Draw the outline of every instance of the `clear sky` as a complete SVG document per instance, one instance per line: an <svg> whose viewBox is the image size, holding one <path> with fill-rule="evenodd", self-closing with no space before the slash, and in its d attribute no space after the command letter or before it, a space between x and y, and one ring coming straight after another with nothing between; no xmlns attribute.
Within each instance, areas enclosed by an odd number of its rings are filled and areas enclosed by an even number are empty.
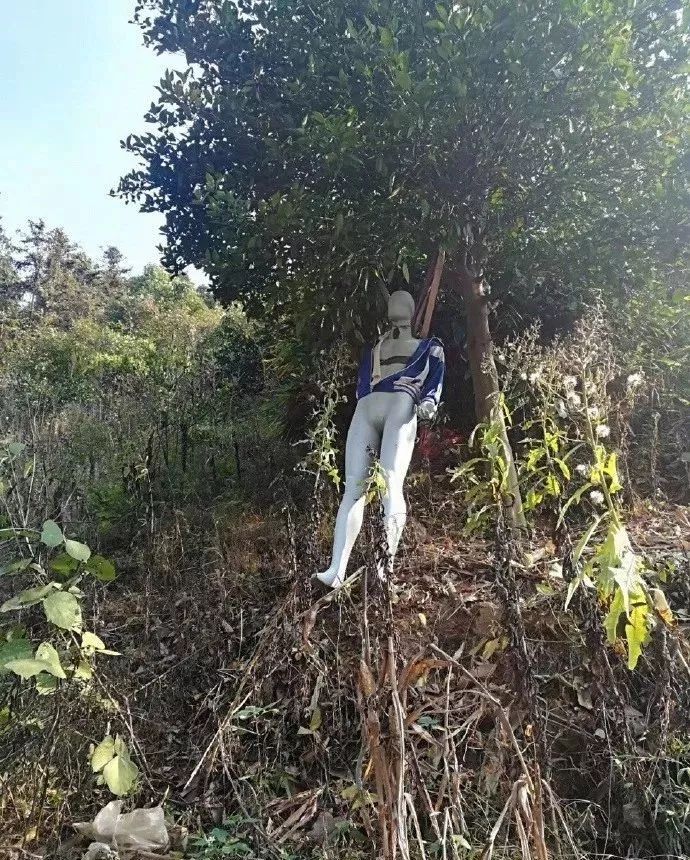
<svg viewBox="0 0 690 860"><path fill-rule="evenodd" d="M171 56L157 57L152 50L144 47L139 28L130 22L135 0L0 0L0 79L3 85L0 100L0 217L7 232L12 233L29 219L43 218L50 227L60 226L93 257L100 258L101 249L110 244L118 246L136 272L149 262L158 262L157 245L163 243L159 231L162 220L158 215L140 213L136 206L109 196L109 192L136 161L119 147L121 138L146 127L142 117L157 94L154 88L167 67L182 66L183 61Z"/></svg>

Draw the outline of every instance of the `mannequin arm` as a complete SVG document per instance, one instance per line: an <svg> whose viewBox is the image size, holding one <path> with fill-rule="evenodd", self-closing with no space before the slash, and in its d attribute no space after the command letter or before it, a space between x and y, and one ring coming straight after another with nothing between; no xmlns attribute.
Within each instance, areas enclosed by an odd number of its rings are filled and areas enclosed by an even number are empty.
<svg viewBox="0 0 690 860"><path fill-rule="evenodd" d="M429 401L423 401L417 408L417 415L420 420L427 421L433 420L438 410L436 405Z"/></svg>
<svg viewBox="0 0 690 860"><path fill-rule="evenodd" d="M429 355L429 364L428 373L422 388L420 402L417 409L418 417L424 420L432 420L437 412L442 392L445 368L445 361L443 347L438 341L431 348Z"/></svg>

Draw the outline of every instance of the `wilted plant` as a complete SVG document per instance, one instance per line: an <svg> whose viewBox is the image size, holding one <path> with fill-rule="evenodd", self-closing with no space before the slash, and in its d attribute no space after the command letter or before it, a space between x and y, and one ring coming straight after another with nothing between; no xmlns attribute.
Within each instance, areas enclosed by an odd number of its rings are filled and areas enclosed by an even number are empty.
<svg viewBox="0 0 690 860"><path fill-rule="evenodd" d="M566 607L579 587L594 588L606 614L605 625L608 641L613 644L623 635L627 643L627 666L634 668L656 620L668 623L673 619L661 592L645 584L643 560L634 552L623 522L620 494L623 488L616 451L610 447L614 410L620 414L622 404L631 405L643 380L640 373L623 374L617 366L600 307L594 309L576 325L571 335L545 348L539 344L538 331L533 328L520 338L505 344L499 356L504 366L505 397L512 414L522 413L521 426L528 432L519 448L518 466L526 512L553 511L557 528L567 525L582 532L571 557L576 574L569 584ZM505 459L491 428L480 425L474 433L479 435L482 454L456 469L452 478L467 480L468 524L471 530L486 525L505 485ZM613 403L613 391L618 386L617 402Z"/></svg>
<svg viewBox="0 0 690 860"><path fill-rule="evenodd" d="M505 446L502 421L498 420L497 410L501 410L507 427L511 425L511 415L506 405L505 398L501 397L500 401L492 412L491 420L477 424L468 441L469 448L478 452L476 456L450 471L452 482L459 482L463 488L463 497L467 508L466 533L470 534L487 527L494 522L500 507L504 504L509 493L509 462Z"/></svg>

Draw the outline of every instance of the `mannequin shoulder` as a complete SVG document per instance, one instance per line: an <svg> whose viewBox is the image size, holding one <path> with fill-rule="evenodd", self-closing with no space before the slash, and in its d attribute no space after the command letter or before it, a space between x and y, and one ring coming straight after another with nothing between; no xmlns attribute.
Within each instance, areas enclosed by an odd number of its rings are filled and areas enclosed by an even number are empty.
<svg viewBox="0 0 690 860"><path fill-rule="evenodd" d="M443 351L444 345L440 338L433 336L424 340L425 347L429 350L439 350Z"/></svg>
<svg viewBox="0 0 690 860"><path fill-rule="evenodd" d="M432 337L427 340L426 345L429 355L433 356L439 359L444 359L444 346L442 341L436 337Z"/></svg>

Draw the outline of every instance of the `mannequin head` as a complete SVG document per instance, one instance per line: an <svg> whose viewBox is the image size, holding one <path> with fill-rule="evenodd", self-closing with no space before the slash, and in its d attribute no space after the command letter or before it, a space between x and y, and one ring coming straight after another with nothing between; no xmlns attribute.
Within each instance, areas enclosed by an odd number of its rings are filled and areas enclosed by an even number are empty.
<svg viewBox="0 0 690 860"><path fill-rule="evenodd" d="M414 300L411 294L404 290L399 290L392 292L388 300L387 315L390 323L396 326L409 326L415 311L415 305Z"/></svg>

